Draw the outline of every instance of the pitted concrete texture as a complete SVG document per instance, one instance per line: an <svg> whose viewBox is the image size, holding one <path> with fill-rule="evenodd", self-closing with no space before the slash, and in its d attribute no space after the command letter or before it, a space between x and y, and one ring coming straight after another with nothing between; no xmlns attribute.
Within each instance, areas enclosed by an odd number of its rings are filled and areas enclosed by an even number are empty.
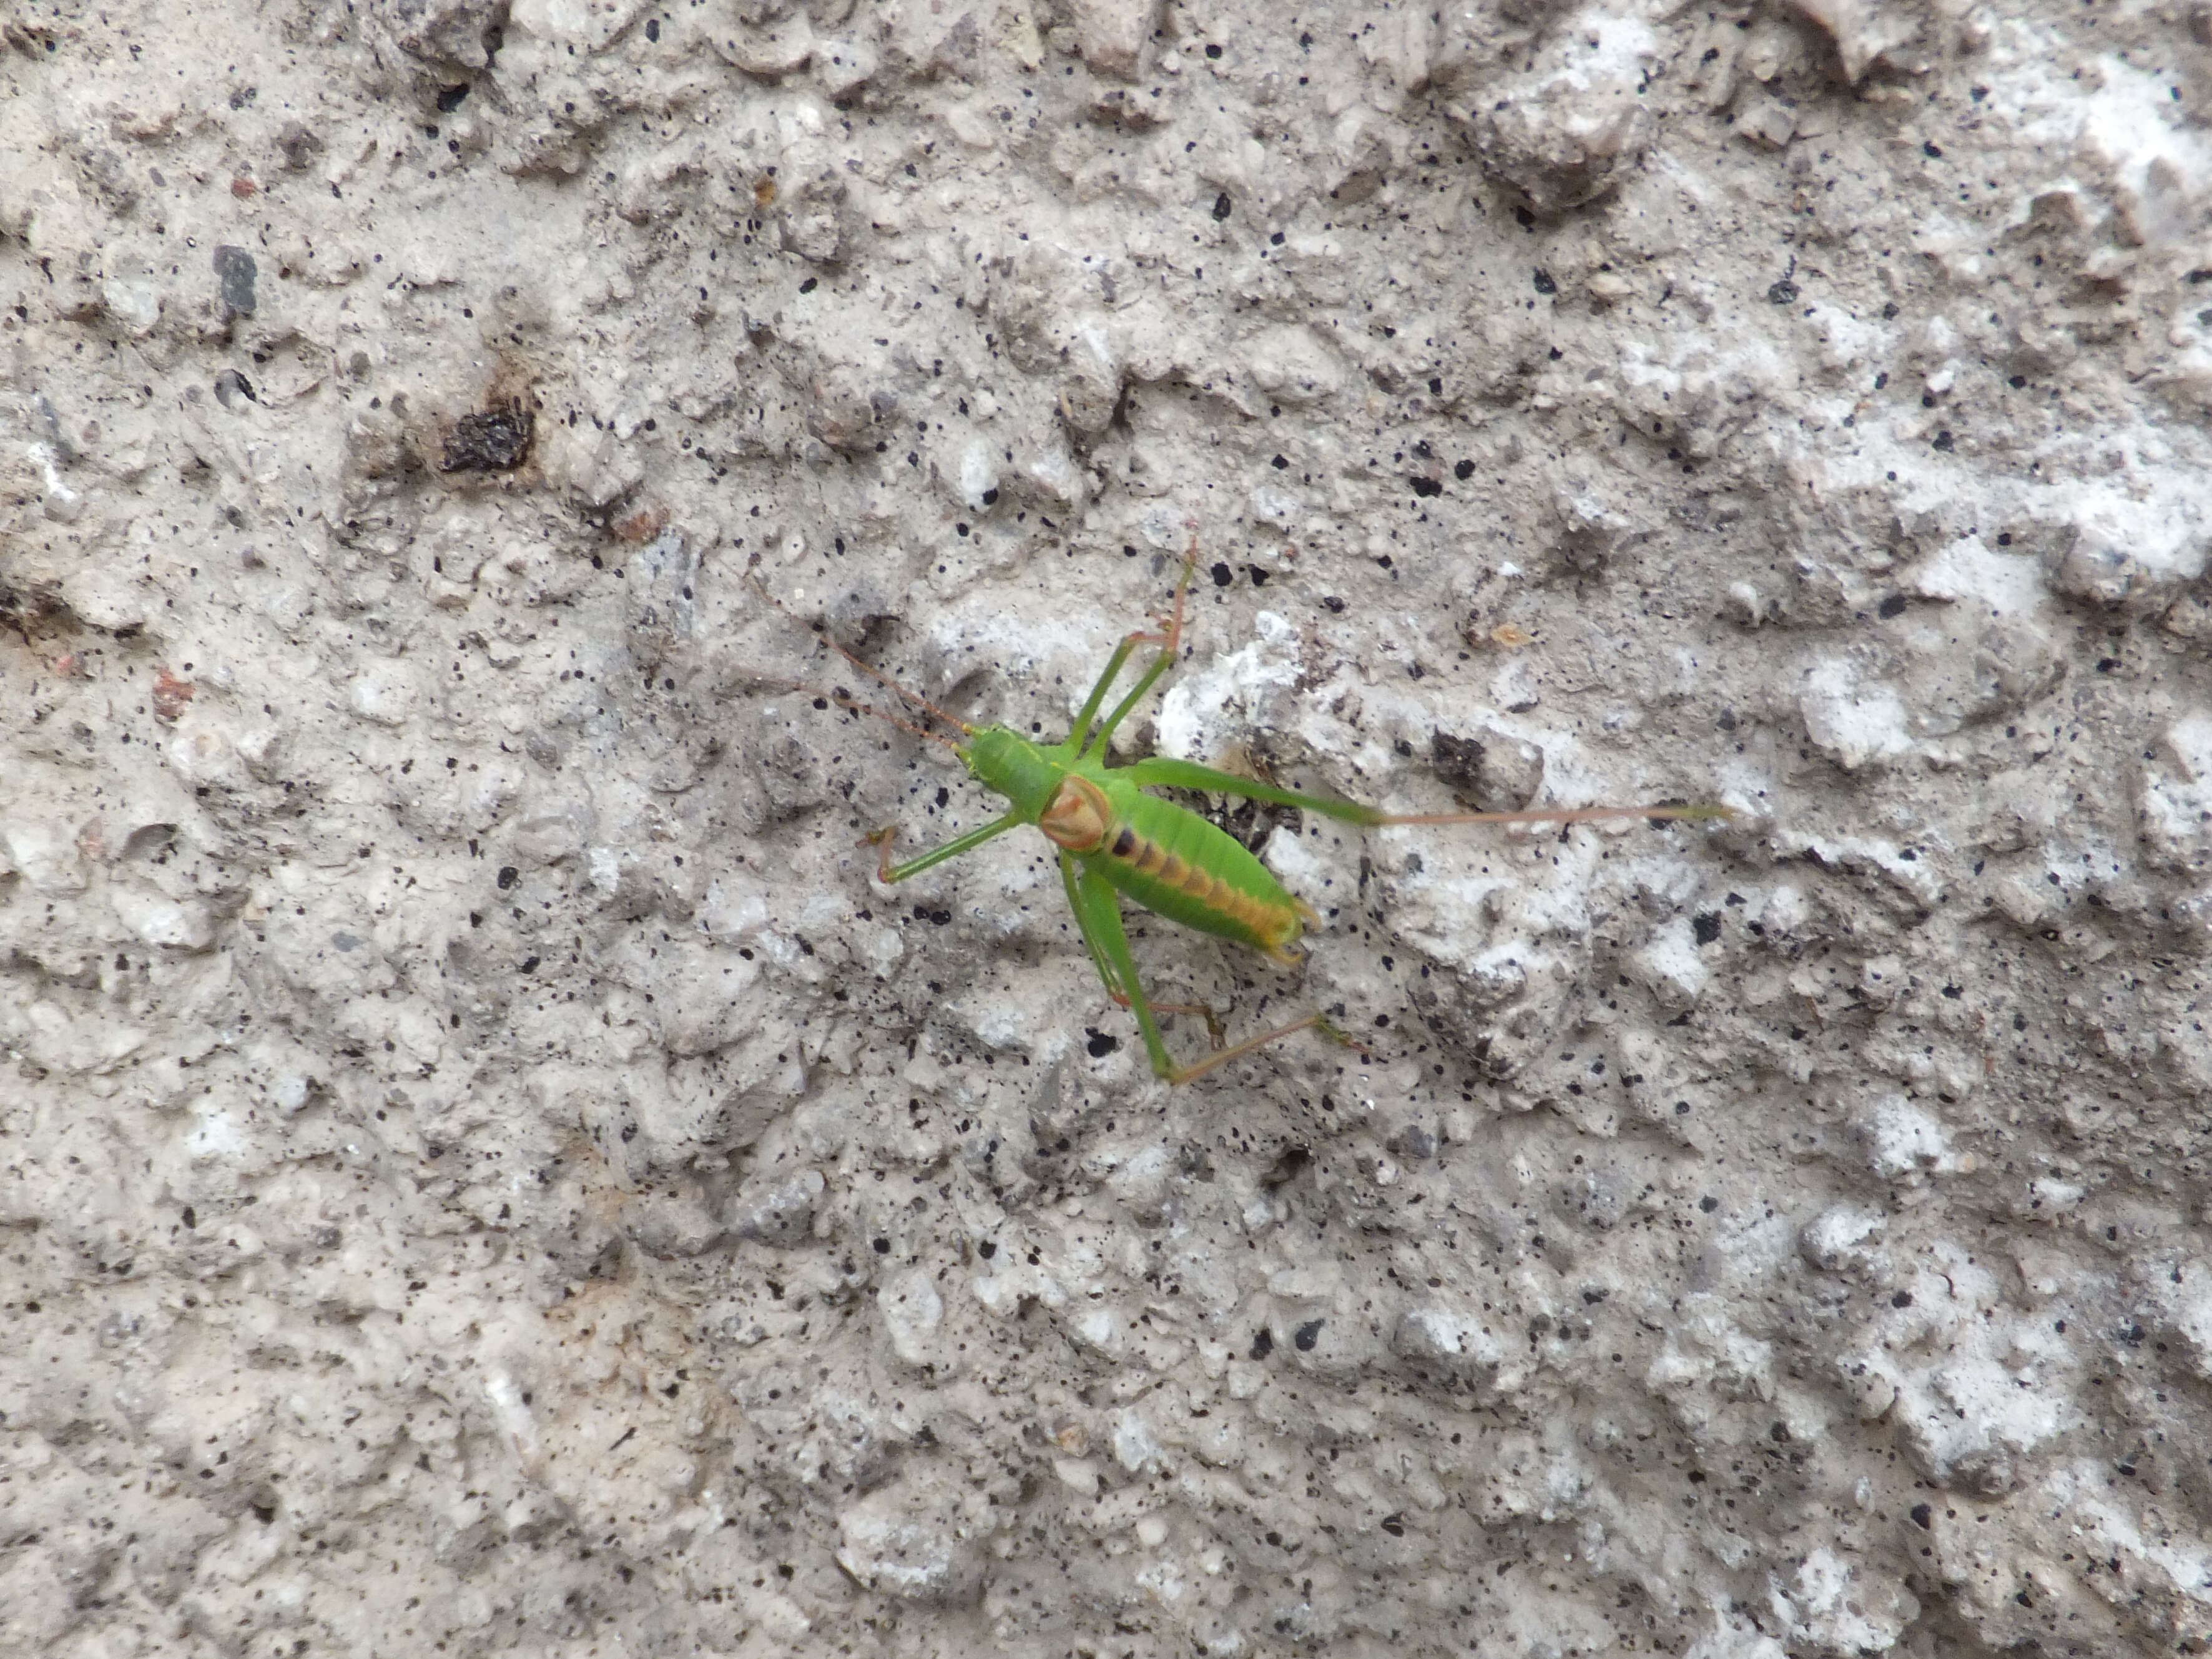
<svg viewBox="0 0 2212 1659"><path fill-rule="evenodd" d="M1820 1656L2193 1653L2212 1638L2212 1260L2205 1251L2212 869L2212 13L2203 3L1194 8L1158 0L369 0L347 4L18 5L0 34L0 1652L77 1659L316 1655ZM853 705L927 717L816 641L812 623L958 719L1059 736L1118 639L1164 609L1191 537L1200 560L1182 659L1118 742L1406 812L1720 801L1730 822L1355 828L1294 810L1190 796L1319 914L1301 972L1156 919L1131 918L1144 984L1241 1038L1319 1009L1360 1048L1303 1032L1170 1091L1082 949L1048 843L1026 828L890 889L864 835L893 825L908 857L1002 811L941 747ZM1168 1033L1179 1061L1213 1039L1188 1012Z"/></svg>

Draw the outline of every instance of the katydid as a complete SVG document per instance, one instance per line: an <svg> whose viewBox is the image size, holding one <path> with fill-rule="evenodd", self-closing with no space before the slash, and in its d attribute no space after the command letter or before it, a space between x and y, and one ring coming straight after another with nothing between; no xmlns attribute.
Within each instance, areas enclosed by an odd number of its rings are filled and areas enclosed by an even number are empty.
<svg viewBox="0 0 2212 1659"><path fill-rule="evenodd" d="M902 881L1023 826L1036 826L1054 845L1073 919L1109 998L1134 1014L1154 1073L1174 1086L1187 1082L1275 1040L1305 1029L1358 1048L1317 1011L1182 1067L1174 1063L1155 1018L1158 1011L1203 1013L1214 1026L1210 1010L1152 1002L1141 984L1120 913L1123 896L1177 923L1259 950L1283 966L1298 966L1291 947L1319 919L1236 839L1194 811L1144 791L1150 786L1201 790L1291 807L1361 826L1479 823L1573 823L1629 817L1708 820L1731 816L1728 808L1709 804L1402 814L1279 787L1187 761L1157 755L1119 766L1109 765L1109 739L1169 669L1182 639L1185 603L1197 557L1194 542L1160 632L1133 632L1122 639L1086 697L1064 742L1044 746L1003 725L976 728L945 712L817 632L841 655L905 699L958 730L967 741L956 742L838 694L834 699L854 711L877 715L954 751L974 779L1011 802L1004 814L902 863L890 863L891 827L866 838L879 848L878 877L888 885ZM1132 655L1146 645L1160 648L1131 688L1101 720L1097 713Z"/></svg>

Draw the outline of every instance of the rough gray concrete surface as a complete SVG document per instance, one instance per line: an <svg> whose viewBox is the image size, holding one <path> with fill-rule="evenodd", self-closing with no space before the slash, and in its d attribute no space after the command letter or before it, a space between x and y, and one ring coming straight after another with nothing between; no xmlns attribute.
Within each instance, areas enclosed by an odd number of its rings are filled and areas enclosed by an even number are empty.
<svg viewBox="0 0 2212 1659"><path fill-rule="evenodd" d="M9 7L0 79L0 1654L52 1656L529 1655L2154 1655L2212 1641L2212 9L2202 0L1194 8L1162 0L368 0ZM1731 823L1372 831L1196 798L1322 914L1304 972L1140 917L1133 946L1155 996L1215 1008L1232 1039L1321 1008L1372 1056L1301 1034L1170 1091L1084 955L1046 842L1025 830L890 890L860 836L892 823L916 851L1000 810L942 749L817 693L896 702L807 633L812 621L960 717L1060 733L1116 639L1165 606L1189 534L1201 557L1186 651L1125 742L1404 811L1721 800Z"/></svg>

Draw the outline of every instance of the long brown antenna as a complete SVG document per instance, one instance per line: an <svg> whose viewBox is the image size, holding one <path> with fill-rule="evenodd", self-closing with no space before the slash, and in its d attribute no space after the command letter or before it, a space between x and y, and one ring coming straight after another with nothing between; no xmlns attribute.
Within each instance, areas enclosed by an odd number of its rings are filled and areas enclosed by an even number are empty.
<svg viewBox="0 0 2212 1659"><path fill-rule="evenodd" d="M902 686L889 675L858 657L834 638L824 625L811 622L791 611L755 576L750 578L753 586L776 609L814 633L818 640L844 657L848 663L912 704L963 732L972 734L975 728L937 707L926 699Z"/></svg>
<svg viewBox="0 0 2212 1659"><path fill-rule="evenodd" d="M859 700L836 690L789 680L767 680L758 683L780 685L790 690L835 704L850 711L878 717L915 736L943 745L956 754L963 753L960 745L942 735L923 729L899 717Z"/></svg>
<svg viewBox="0 0 2212 1659"><path fill-rule="evenodd" d="M1382 814L1361 821L1377 826L1435 825L1468 823L1576 823L1616 819L1662 819L1694 821L1711 821L1732 819L1737 815L1731 808L1716 803L1663 805L1413 814Z"/></svg>

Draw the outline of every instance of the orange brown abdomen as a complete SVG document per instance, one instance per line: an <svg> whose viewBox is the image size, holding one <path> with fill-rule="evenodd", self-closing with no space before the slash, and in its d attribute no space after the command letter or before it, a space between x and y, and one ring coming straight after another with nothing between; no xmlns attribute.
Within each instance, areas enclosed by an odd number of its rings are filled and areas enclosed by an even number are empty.
<svg viewBox="0 0 2212 1659"><path fill-rule="evenodd" d="M1180 923L1257 948L1285 965L1297 961L1286 949L1315 919L1310 910L1287 893L1251 853L1234 839L1190 811L1118 782L1109 774L1103 780L1071 774L1039 824L1044 833L1131 899Z"/></svg>

